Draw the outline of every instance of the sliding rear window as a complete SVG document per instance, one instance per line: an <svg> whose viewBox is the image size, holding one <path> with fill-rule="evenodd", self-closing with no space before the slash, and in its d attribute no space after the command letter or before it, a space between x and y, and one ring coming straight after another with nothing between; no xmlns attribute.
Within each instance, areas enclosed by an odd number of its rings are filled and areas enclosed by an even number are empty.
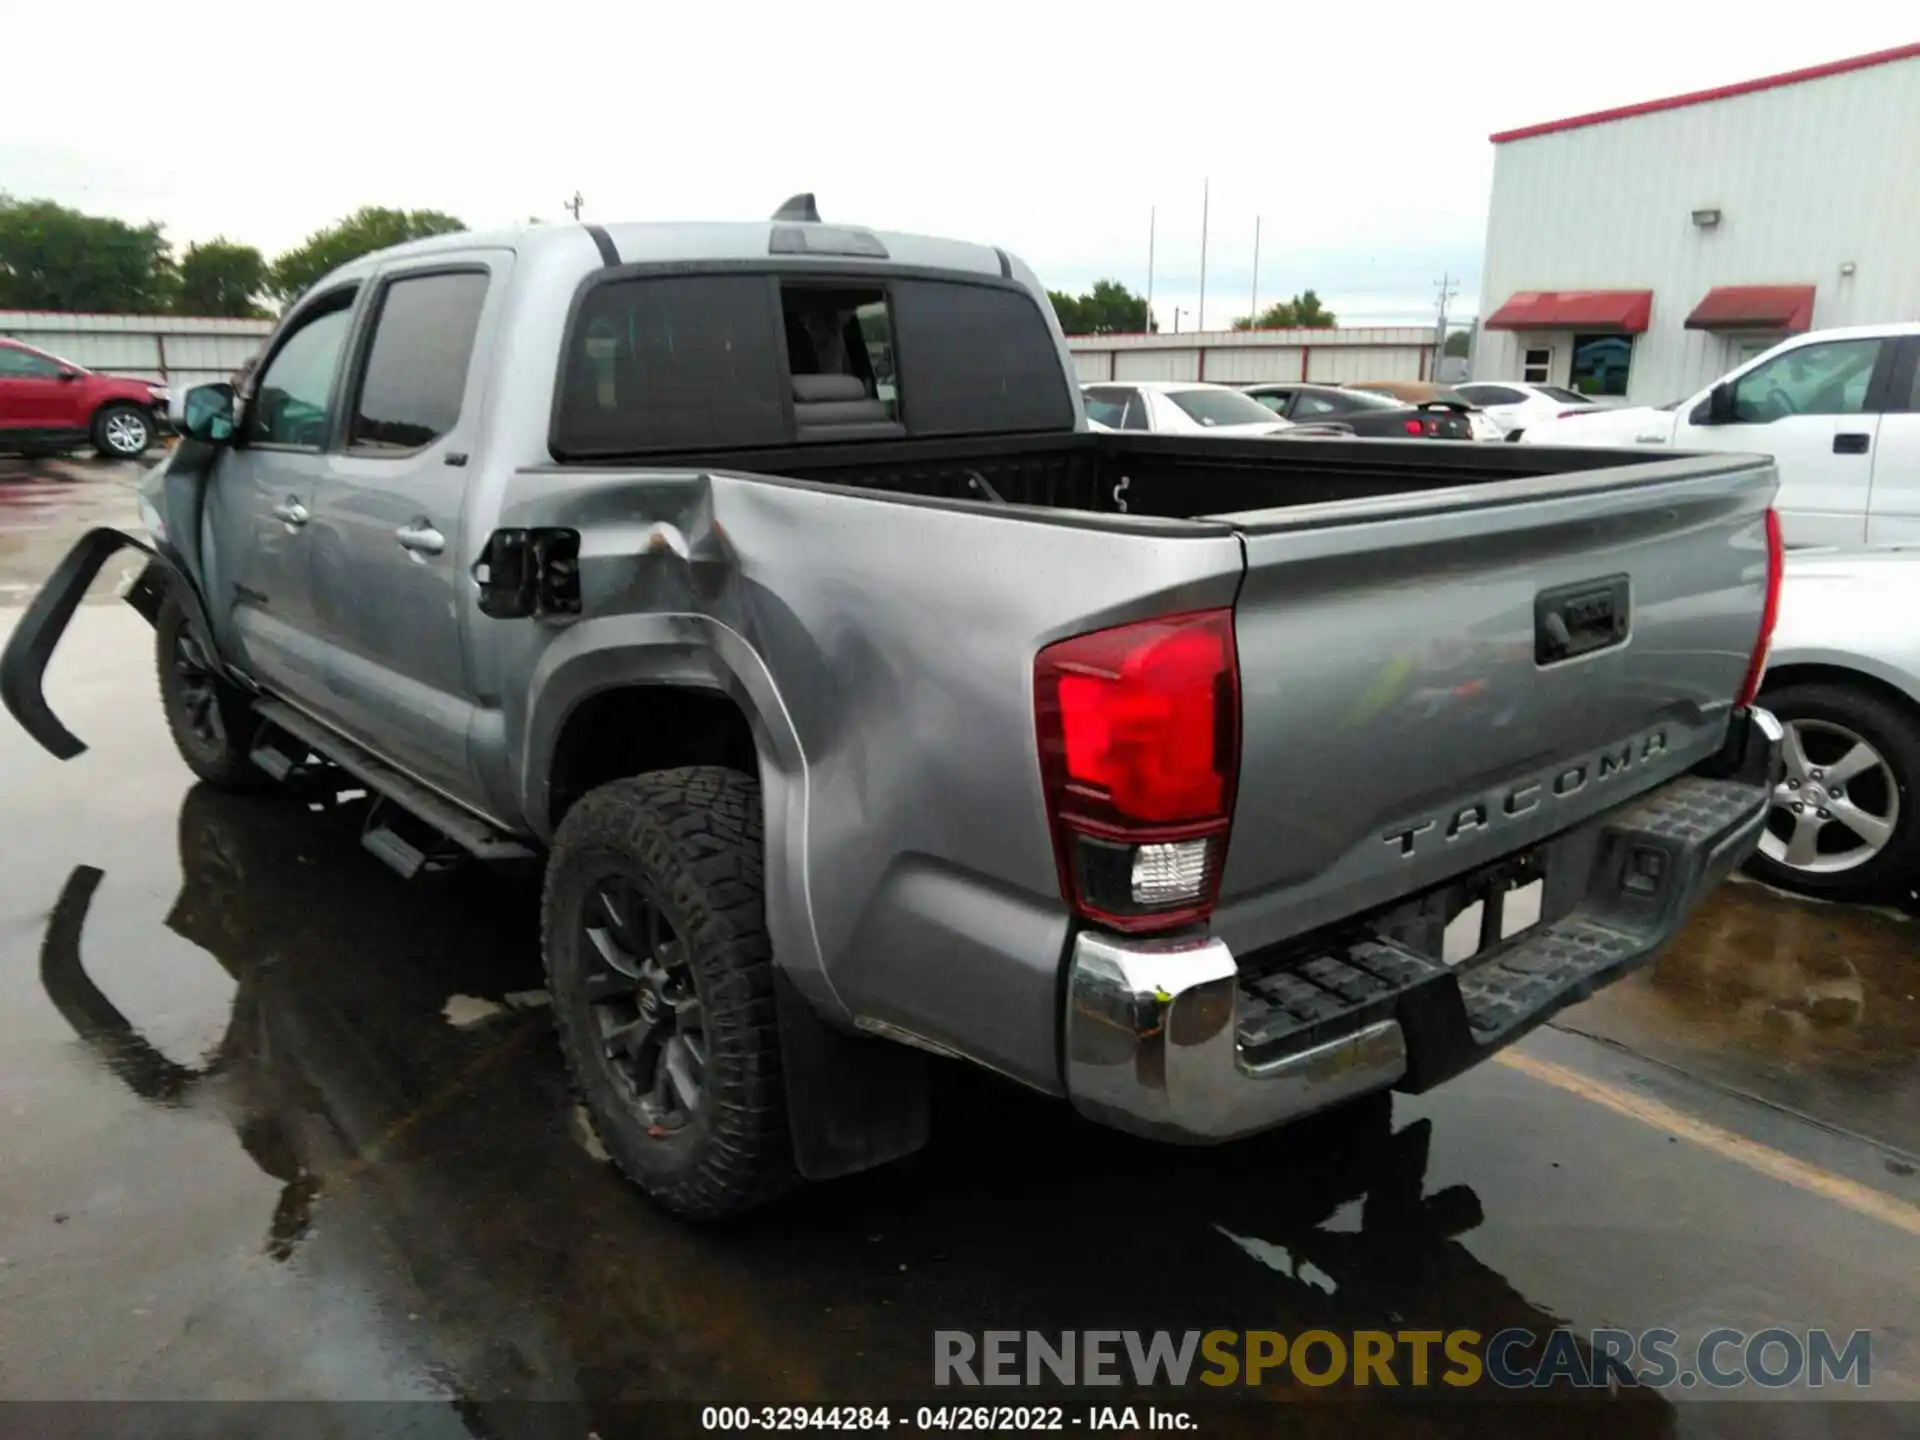
<svg viewBox="0 0 1920 1440"><path fill-rule="evenodd" d="M791 439L780 334L765 274L648 277L600 284L586 293L567 339L554 439L555 454L570 457L779 444Z"/></svg>
<svg viewBox="0 0 1920 1440"><path fill-rule="evenodd" d="M1040 308L1023 289L893 275L730 273L623 277L596 284L583 296L565 344L552 441L556 457L572 458L783 445L806 441L898 435L968 435L1071 428L1075 414L1059 354Z"/></svg>
<svg viewBox="0 0 1920 1440"><path fill-rule="evenodd" d="M953 282L913 279L894 282L891 290L908 430L914 434L975 434L1071 428L1074 422L1073 404L1058 350L1037 304L1024 290Z"/></svg>

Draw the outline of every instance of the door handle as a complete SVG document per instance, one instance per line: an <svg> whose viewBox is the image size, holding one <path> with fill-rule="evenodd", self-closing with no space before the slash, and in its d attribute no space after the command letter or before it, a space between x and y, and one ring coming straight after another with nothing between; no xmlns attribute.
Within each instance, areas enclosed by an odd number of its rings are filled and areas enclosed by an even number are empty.
<svg viewBox="0 0 1920 1440"><path fill-rule="evenodd" d="M290 496L282 503L274 507L271 513L289 527L290 530L299 528L307 524L311 517L309 510L295 497Z"/></svg>
<svg viewBox="0 0 1920 1440"><path fill-rule="evenodd" d="M416 556L438 555L443 552L446 542L444 535L431 525L430 521L423 517L401 527L394 532L401 546Z"/></svg>
<svg viewBox="0 0 1920 1440"><path fill-rule="evenodd" d="M1868 454L1870 443L1870 435L1862 432L1846 432L1835 435L1832 448L1835 454Z"/></svg>

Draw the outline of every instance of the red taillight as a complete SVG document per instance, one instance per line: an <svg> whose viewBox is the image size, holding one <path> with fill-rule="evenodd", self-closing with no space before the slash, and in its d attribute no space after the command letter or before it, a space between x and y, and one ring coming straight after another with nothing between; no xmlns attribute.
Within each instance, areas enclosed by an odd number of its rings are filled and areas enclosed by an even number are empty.
<svg viewBox="0 0 1920 1440"><path fill-rule="evenodd" d="M1084 917L1130 931L1164 928L1205 918L1214 903L1231 820L1238 753L1239 696L1232 611L1220 609L1139 622L1063 640L1040 651L1035 663L1036 722L1042 774L1065 900Z"/></svg>
<svg viewBox="0 0 1920 1440"><path fill-rule="evenodd" d="M1422 422L1416 418L1409 418L1404 423L1404 428L1409 435L1419 436L1424 433Z"/></svg>
<svg viewBox="0 0 1920 1440"><path fill-rule="evenodd" d="M1766 512L1765 525L1768 569L1762 617L1745 680L1736 702L1740 706L1750 705L1756 698L1764 678L1776 623L1783 575L1784 546L1777 512L1771 508Z"/></svg>
<svg viewBox="0 0 1920 1440"><path fill-rule="evenodd" d="M1577 416L1589 413L1586 407L1581 408L1567 409L1557 412L1555 419L1563 419Z"/></svg>

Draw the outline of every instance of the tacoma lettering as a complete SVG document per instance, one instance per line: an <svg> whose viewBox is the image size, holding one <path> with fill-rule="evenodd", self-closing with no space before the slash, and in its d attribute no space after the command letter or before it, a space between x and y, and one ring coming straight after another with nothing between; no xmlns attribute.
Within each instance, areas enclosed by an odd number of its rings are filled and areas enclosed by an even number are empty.
<svg viewBox="0 0 1920 1440"><path fill-rule="evenodd" d="M1564 767L1548 781L1532 780L1512 786L1490 800L1480 800L1446 811L1443 830L1441 817L1425 819L1384 833L1382 839L1404 857L1414 855L1419 837L1439 829L1449 844L1463 836L1493 828L1497 820L1519 819L1539 809L1544 800L1566 800L1583 792L1590 783L1600 784L1643 764L1668 749L1667 733L1661 728L1639 738L1613 745L1593 756Z"/></svg>

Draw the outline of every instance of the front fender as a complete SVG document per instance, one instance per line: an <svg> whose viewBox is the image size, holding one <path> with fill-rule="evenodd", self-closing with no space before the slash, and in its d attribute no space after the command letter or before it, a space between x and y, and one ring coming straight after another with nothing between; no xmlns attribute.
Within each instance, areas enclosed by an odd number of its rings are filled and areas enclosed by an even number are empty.
<svg viewBox="0 0 1920 1440"><path fill-rule="evenodd" d="M174 562L150 545L114 528L100 527L85 533L56 567L22 615L0 655L0 702L35 741L61 761L83 754L88 747L59 721L43 697L44 672L69 622L104 563L121 549L135 548L148 557L147 572L129 597L151 623L157 611L157 586L149 582L158 566L185 609L194 631L211 648L212 629L197 591Z"/></svg>

